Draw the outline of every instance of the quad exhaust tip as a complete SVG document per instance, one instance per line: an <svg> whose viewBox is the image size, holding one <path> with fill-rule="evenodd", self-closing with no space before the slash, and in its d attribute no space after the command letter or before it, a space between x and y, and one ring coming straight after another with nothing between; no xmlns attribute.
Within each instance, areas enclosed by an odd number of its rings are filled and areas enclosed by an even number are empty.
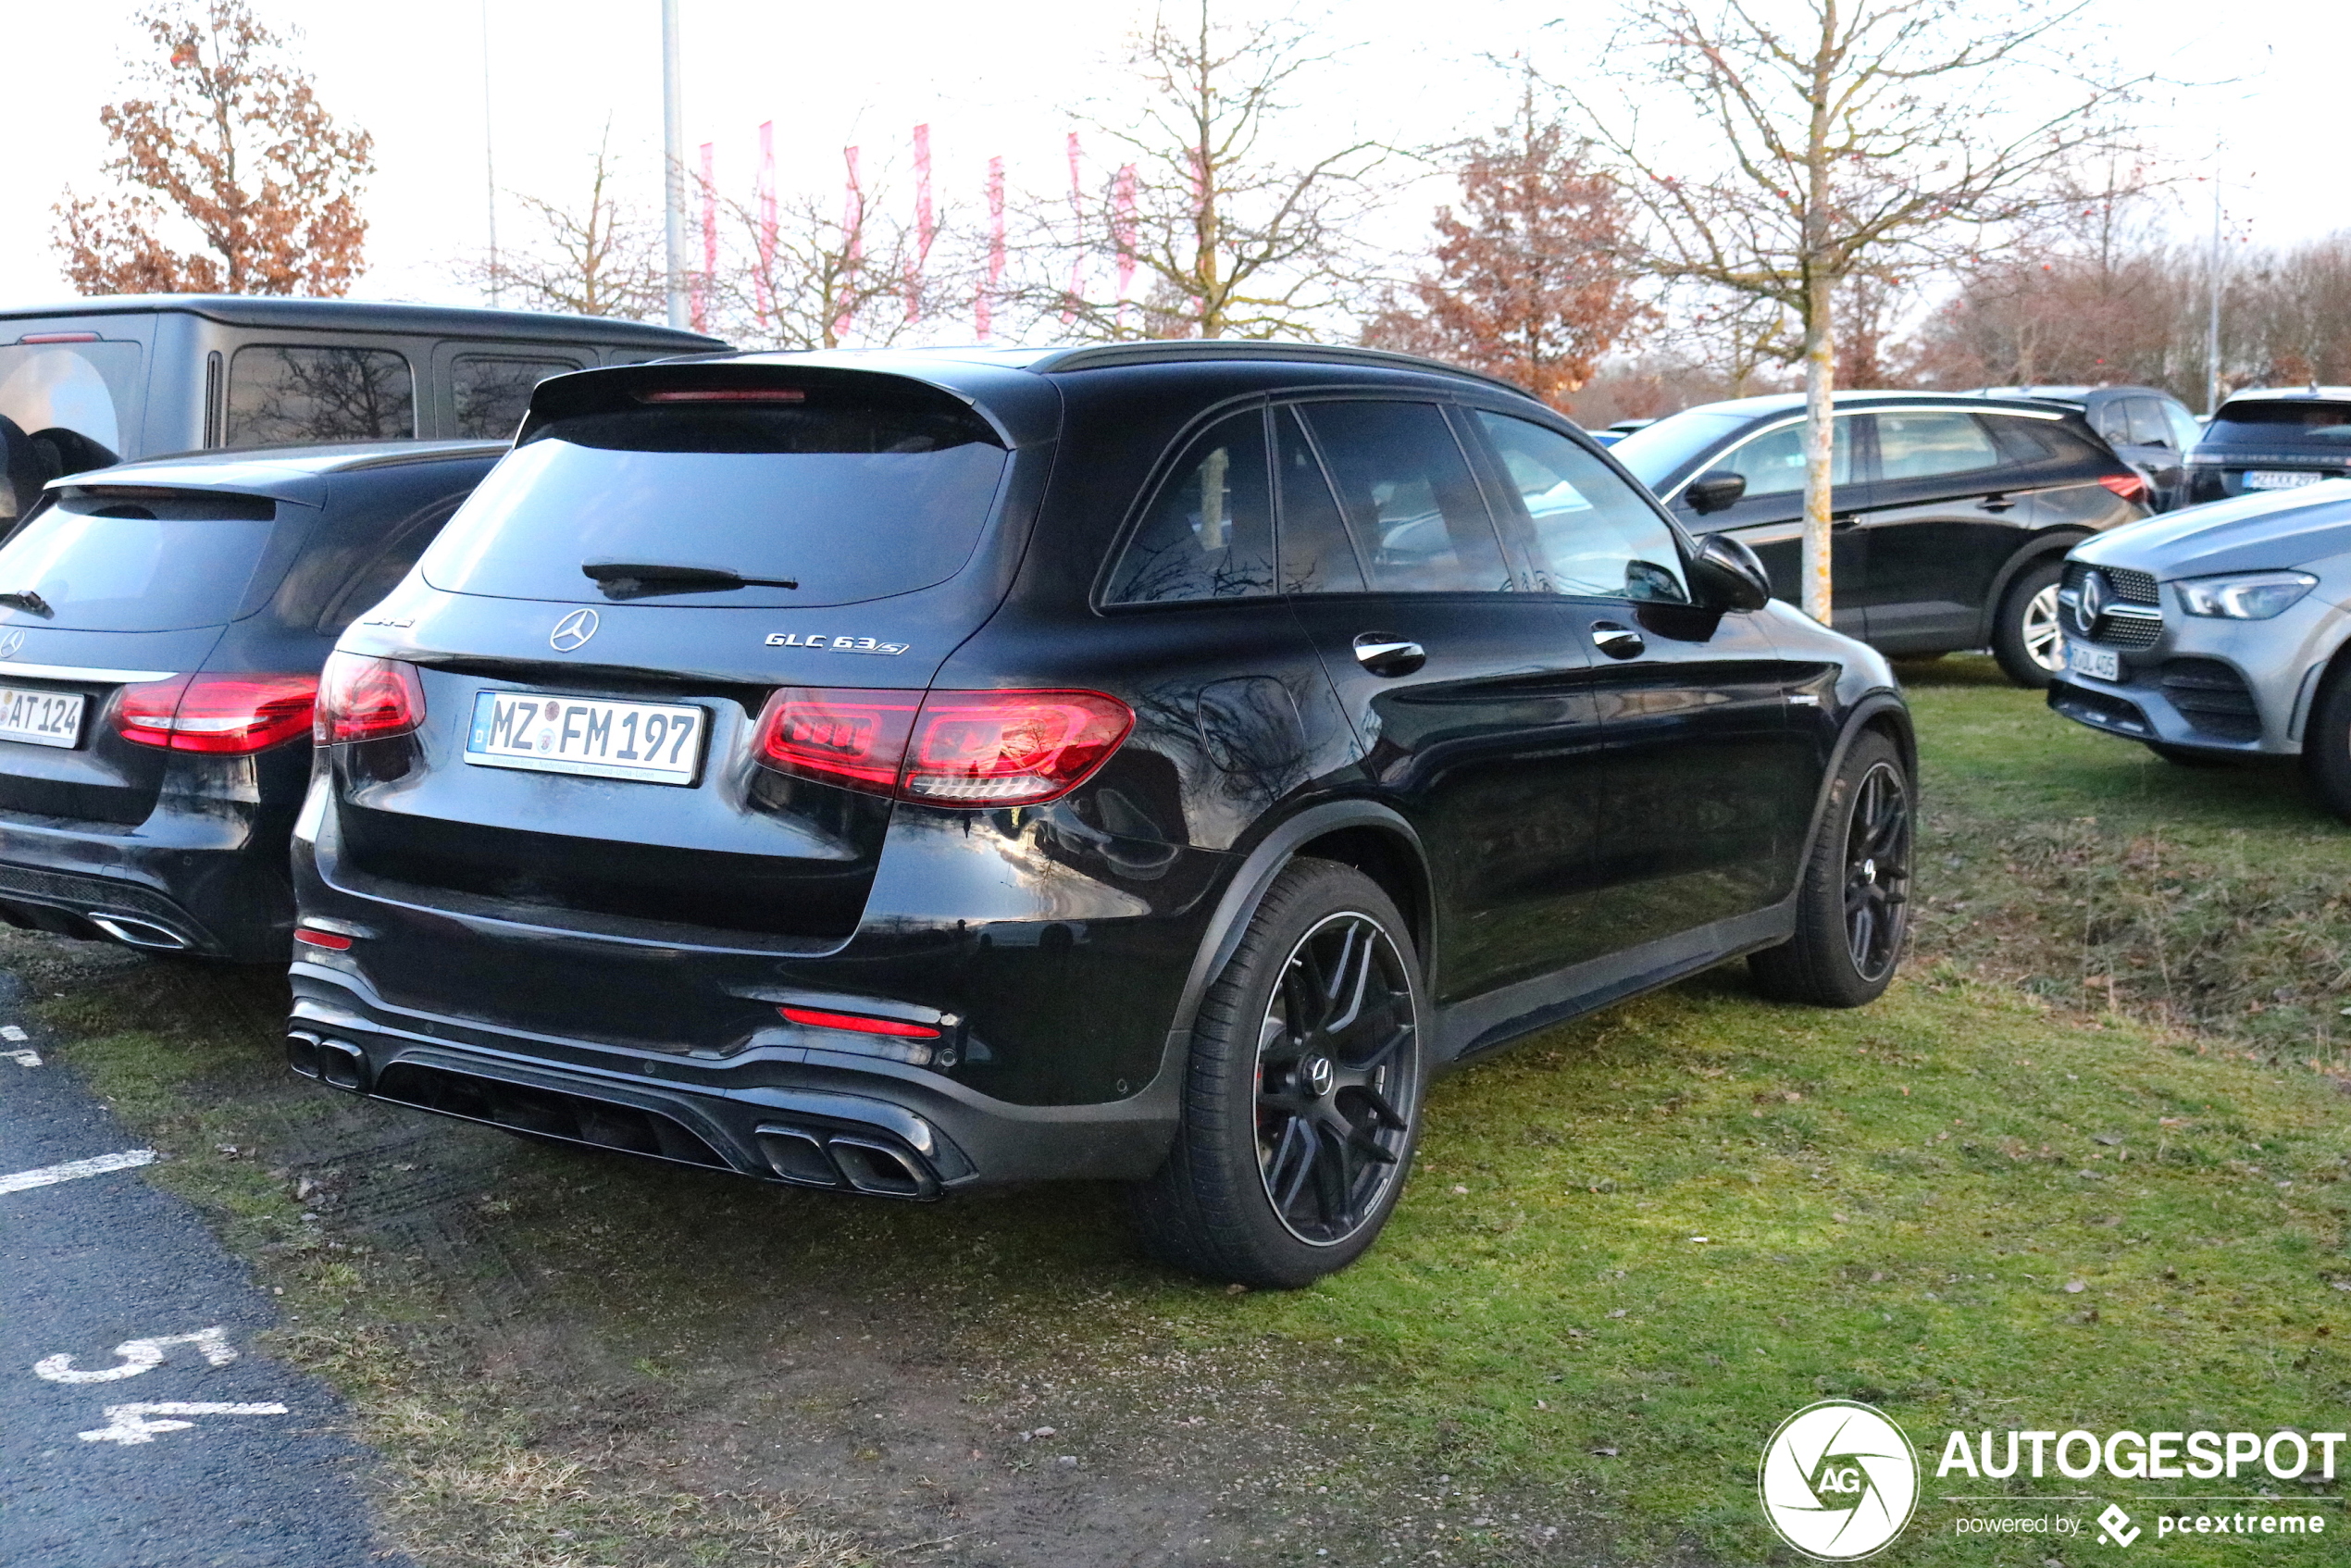
<svg viewBox="0 0 2351 1568"><path fill-rule="evenodd" d="M365 1052L349 1041L319 1036L303 1029L287 1034L288 1064L294 1073L350 1092L366 1093L371 1075Z"/></svg>

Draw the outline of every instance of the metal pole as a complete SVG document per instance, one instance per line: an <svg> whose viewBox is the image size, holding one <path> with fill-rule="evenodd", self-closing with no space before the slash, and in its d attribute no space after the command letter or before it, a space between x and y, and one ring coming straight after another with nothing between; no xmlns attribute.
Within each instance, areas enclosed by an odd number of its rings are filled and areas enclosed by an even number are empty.
<svg viewBox="0 0 2351 1568"><path fill-rule="evenodd" d="M678 0L662 0L662 46L665 125L665 229L666 316L669 326L682 329L689 325L690 312L686 278L685 182Z"/></svg>
<svg viewBox="0 0 2351 1568"><path fill-rule="evenodd" d="M2221 243L2222 209L2219 170L2216 163L2213 183L2213 215L2208 284L2209 288L2206 347L2208 365L2206 403L2208 417L2217 414L2220 387L2220 349Z"/></svg>
<svg viewBox="0 0 2351 1568"><path fill-rule="evenodd" d="M496 227L496 195L488 0L481 0L480 12L483 83L485 156L489 266L488 272L490 302L494 309L501 304L501 278Z"/></svg>

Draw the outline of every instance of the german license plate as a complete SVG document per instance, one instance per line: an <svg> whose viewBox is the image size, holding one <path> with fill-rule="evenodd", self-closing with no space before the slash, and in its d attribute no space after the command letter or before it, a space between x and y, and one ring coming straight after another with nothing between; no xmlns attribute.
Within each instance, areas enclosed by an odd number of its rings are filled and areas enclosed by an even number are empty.
<svg viewBox="0 0 2351 1568"><path fill-rule="evenodd" d="M2330 477L2326 473L2311 471L2250 470L2244 475L2244 488L2250 490L2283 490L2300 488L2320 482Z"/></svg>
<svg viewBox="0 0 2351 1568"><path fill-rule="evenodd" d="M2121 678L2119 654L2113 651L2087 646L2081 643L2069 641L2067 645L2068 666L2071 672L2108 681L2117 681Z"/></svg>
<svg viewBox="0 0 2351 1568"><path fill-rule="evenodd" d="M0 740L69 749L78 743L86 700L82 694L0 687Z"/></svg>
<svg viewBox="0 0 2351 1568"><path fill-rule="evenodd" d="M464 757L468 764L686 786L695 782L707 726L705 711L698 707L612 701L524 692L479 691Z"/></svg>

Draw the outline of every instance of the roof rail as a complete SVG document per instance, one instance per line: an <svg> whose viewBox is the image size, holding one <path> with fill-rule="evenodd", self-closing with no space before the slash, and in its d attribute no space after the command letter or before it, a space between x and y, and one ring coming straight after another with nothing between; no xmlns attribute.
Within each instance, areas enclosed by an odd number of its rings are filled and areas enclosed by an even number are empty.
<svg viewBox="0 0 2351 1568"><path fill-rule="evenodd" d="M1342 364L1438 373L1472 380L1539 402L1530 391L1504 379L1422 356L1369 347L1239 339L1183 339L1135 341L1051 350L1026 367L1033 371L1051 374L1148 363L1238 358Z"/></svg>

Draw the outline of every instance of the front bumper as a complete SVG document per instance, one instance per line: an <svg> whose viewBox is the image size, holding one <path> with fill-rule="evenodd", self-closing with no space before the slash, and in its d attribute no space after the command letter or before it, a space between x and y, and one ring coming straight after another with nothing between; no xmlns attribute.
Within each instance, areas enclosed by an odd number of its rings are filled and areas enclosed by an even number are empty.
<svg viewBox="0 0 2351 1568"><path fill-rule="evenodd" d="M1178 1073L1165 1066L1141 1092L1111 1103L1027 1107L992 1099L934 1072L886 1061L804 1048L754 1048L725 1057L685 1055L532 1034L387 1004L357 976L298 958L292 966L289 1057L295 1070L348 1091L527 1134L794 1185L839 1188L880 1196L926 1199L972 1188L1040 1179L1138 1179L1159 1165L1176 1133Z"/></svg>
<svg viewBox="0 0 2351 1568"><path fill-rule="evenodd" d="M2048 691L2048 705L2062 716L2110 734L2184 749L2239 755L2298 755L2318 675L2351 628L2351 616L2315 592L2277 617L2260 622L2183 616L2167 582L2162 584L2163 629L2150 647L2117 650L2120 678L2108 681L2069 669Z"/></svg>

